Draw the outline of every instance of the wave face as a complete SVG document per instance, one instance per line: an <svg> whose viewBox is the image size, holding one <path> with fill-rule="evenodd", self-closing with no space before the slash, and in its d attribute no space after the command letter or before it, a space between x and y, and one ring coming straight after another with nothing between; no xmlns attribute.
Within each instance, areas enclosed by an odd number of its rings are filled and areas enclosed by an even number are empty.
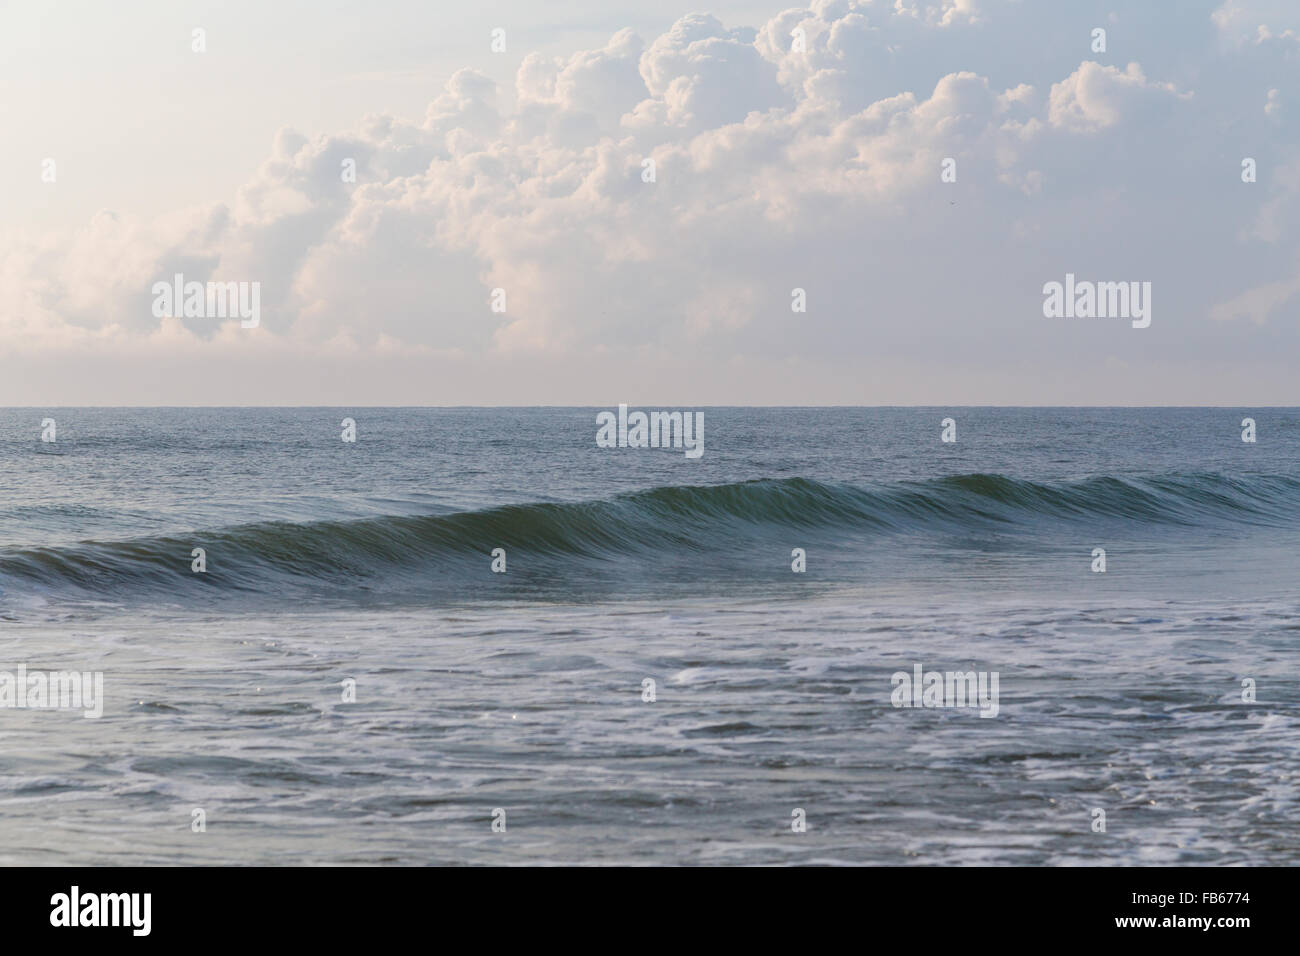
<svg viewBox="0 0 1300 956"><path fill-rule="evenodd" d="M310 594L351 599L390 592L423 592L438 599L528 595L560 587L666 570L694 556L734 555L696 564L724 578L727 566L753 571L752 554L808 541L848 551L890 538L969 542L1013 536L1050 540L1110 526L1157 536L1163 531L1213 532L1288 526L1300 515L1300 480L1279 476L1232 477L1202 473L1143 478L1100 476L1072 481L1038 482L976 472L929 480L862 486L797 478L695 486L672 485L587 502L523 504L437 515L384 516L347 521L266 522L195 533L0 551L0 588L5 595L54 592L118 600L151 597L187 603L227 594L234 596ZM488 569L494 548L506 549L510 584ZM189 566L194 547L206 551L207 573L195 575Z"/></svg>

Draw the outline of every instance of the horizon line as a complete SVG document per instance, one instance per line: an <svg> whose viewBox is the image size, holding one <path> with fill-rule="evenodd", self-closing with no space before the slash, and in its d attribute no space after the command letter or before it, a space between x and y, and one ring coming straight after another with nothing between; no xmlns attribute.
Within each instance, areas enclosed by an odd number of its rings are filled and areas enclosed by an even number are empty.
<svg viewBox="0 0 1300 956"><path fill-rule="evenodd" d="M58 405L54 404L0 405L0 411L52 409L189 409L193 410L260 409L347 409L354 408L401 409L601 409L625 405L630 408L642 407L708 409L1010 409L1068 409L1091 410L1140 409L1269 409L1300 410L1300 405L1254 404L1214 404L1192 405L1171 404L1153 405L1127 404L1105 405L1059 404L887 404L868 405L848 404L817 404L803 405L781 404L717 404L697 403L623 402L619 403L510 405L452 404L397 405L364 403L280 405L267 404L223 405L157 405L135 404Z"/></svg>

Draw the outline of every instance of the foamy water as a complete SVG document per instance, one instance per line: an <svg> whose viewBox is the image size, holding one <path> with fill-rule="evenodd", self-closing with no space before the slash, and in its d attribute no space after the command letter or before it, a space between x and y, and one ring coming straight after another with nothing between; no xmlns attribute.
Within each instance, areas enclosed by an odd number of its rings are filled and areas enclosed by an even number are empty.
<svg viewBox="0 0 1300 956"><path fill-rule="evenodd" d="M1292 582L1300 501L1300 417L1292 410L706 410L706 455L594 448L595 410L73 410L0 412L0 666L104 672L103 718L72 711L1 709L0 824L4 863L1294 863L1300 855L1295 798L1300 751L1300 607ZM891 675L914 668L999 673L999 712L893 707ZM358 419L359 443L344 447L335 426L346 414ZM60 420L56 447L38 442L44 414ZM1241 415L1259 420L1260 443L1239 442ZM938 442L940 417L958 419L957 445ZM488 552L498 544L508 552L508 573L493 575ZM209 574L190 572L190 547L207 548ZM1091 572L1093 547L1107 549L1107 573ZM807 573L790 572L794 547L807 550ZM805 811L807 832L791 831L793 810ZM506 811L506 833L491 830L495 808ZM194 809L205 811L206 831L191 830Z"/></svg>

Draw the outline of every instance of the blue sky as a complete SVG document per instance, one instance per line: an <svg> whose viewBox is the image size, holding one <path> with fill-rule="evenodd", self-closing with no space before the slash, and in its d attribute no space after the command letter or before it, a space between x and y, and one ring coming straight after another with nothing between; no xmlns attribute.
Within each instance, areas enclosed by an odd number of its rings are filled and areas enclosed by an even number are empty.
<svg viewBox="0 0 1300 956"><path fill-rule="evenodd" d="M0 340L0 404L1300 404L1296 365L1300 295L1300 5L1276 0L1062 4L1025 0L844 0L796 7L748 2L685 6L619 3L8 3L0 6ZM1069 273L1086 280L1151 282L1152 323L1043 317L1043 286ZM260 283L262 324L155 316L149 288L181 271L192 280ZM806 291L807 312L791 312L793 289ZM1255 160L1256 182L1242 182L1241 162ZM941 181L943 160L955 160L956 182ZM496 288L506 291L505 313L489 308ZM489 49L494 28L505 30L505 51ZM192 50L193 29L205 30L205 52ZM344 162L356 164L356 183L341 180Z"/></svg>

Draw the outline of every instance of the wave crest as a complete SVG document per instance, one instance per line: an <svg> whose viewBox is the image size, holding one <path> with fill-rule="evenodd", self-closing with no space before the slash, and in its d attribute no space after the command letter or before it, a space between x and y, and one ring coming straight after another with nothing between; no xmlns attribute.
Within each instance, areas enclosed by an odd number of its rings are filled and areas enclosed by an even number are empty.
<svg viewBox="0 0 1300 956"><path fill-rule="evenodd" d="M602 563L647 552L719 550L790 528L889 534L1045 533L1062 523L1109 521L1204 528L1228 522L1273 525L1293 521L1300 510L1300 480L1279 476L1173 475L1140 479L1100 476L1071 481L1036 482L979 472L922 481L863 486L795 478L700 486L666 486L585 502L512 505L471 512L300 523L268 522L189 534L0 552L0 582L10 590L70 588L96 595L125 596L141 592L175 596L199 586L234 592L286 593L293 585L351 580L365 591L410 578L466 587L483 582L490 550L501 546L563 576L578 561ZM208 574L192 574L189 555L196 546L207 551ZM464 561L470 555L484 558L479 564Z"/></svg>

